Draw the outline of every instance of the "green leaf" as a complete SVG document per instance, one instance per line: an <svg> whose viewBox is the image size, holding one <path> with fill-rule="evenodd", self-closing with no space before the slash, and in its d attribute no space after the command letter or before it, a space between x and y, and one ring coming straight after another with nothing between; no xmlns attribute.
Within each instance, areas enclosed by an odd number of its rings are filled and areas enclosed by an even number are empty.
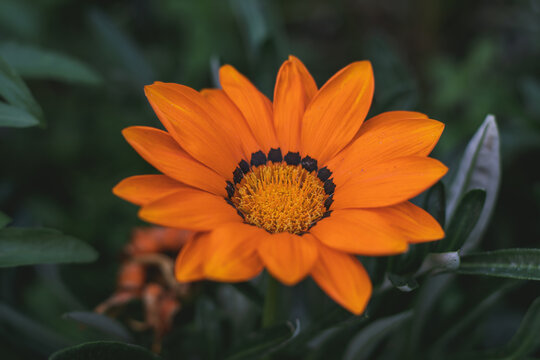
<svg viewBox="0 0 540 360"><path fill-rule="evenodd" d="M5 228L0 230L0 267L56 263L79 263L90 262L96 260L98 256L97 252L88 244L73 237L65 235L56 230L40 228L36 229L14 228Z"/></svg>
<svg viewBox="0 0 540 360"><path fill-rule="evenodd" d="M356 332L363 324L369 320L369 316L365 311L363 315L357 316L348 314L346 320L335 323L323 329L315 337L311 327L305 330L307 331L302 331L291 343L288 349L295 347L299 348L299 345L306 346L317 356L310 357L310 358L323 359L328 355L329 350L332 354L332 350L335 346L344 347L343 338L347 339L351 334ZM335 318L336 313L329 312L329 315L333 313ZM297 357L301 357L296 350ZM337 316L340 318L343 316L339 315Z"/></svg>
<svg viewBox="0 0 540 360"><path fill-rule="evenodd" d="M371 354L382 340L402 325L412 317L413 312L412 310L395 315L380 319L368 325L353 337L349 343L345 351L344 360L356 360L369 359Z"/></svg>
<svg viewBox="0 0 540 360"><path fill-rule="evenodd" d="M336 337L342 337L354 330L357 326L361 326L368 318L366 312L359 316L351 315L351 313L341 307L337 306L331 310L324 312L318 316L304 329L293 339L287 344L286 350L287 354L293 354L293 357L298 358L304 355L304 351L306 344L310 343L310 349L319 349Z"/></svg>
<svg viewBox="0 0 540 360"><path fill-rule="evenodd" d="M42 111L39 105L35 100L30 91L20 77L1 56L0 58L0 96L4 98L8 103L16 107L26 110L36 118L42 120Z"/></svg>
<svg viewBox="0 0 540 360"><path fill-rule="evenodd" d="M49 79L74 83L79 83L91 85L95 85L101 83L102 79L97 73L81 62L65 55L31 46L14 43L8 43L0 45L0 54L9 65L23 78Z"/></svg>
<svg viewBox="0 0 540 360"><path fill-rule="evenodd" d="M117 340L128 342L133 342L133 339L129 332L124 327L124 326L117 321L104 315L92 312L80 311L75 311L64 314L62 318L73 320L88 326L108 335Z"/></svg>
<svg viewBox="0 0 540 360"><path fill-rule="evenodd" d="M13 337L15 341L22 341L28 346L44 354L48 354L61 348L72 345L72 343L50 329L5 304L0 302L0 334L5 330L8 334L2 334L2 337L6 336Z"/></svg>
<svg viewBox="0 0 540 360"><path fill-rule="evenodd" d="M476 189L468 192L461 200L446 230L446 234L445 238L436 244L438 252L446 252L457 251L462 247L477 223L482 213L486 197L486 193L484 190Z"/></svg>
<svg viewBox="0 0 540 360"><path fill-rule="evenodd" d="M276 352L284 347L290 341L298 335L300 331L300 322L297 320L295 325L289 322L272 326L261 330L251 335L249 338L245 339L241 342L241 346L236 348L231 351L232 355L225 358L228 360L253 359L262 358Z"/></svg>
<svg viewBox="0 0 540 360"><path fill-rule="evenodd" d="M97 359L102 360L121 360L125 359L134 360L156 360L161 358L143 347L134 345L110 341L99 341L97 342L90 342L82 344L58 351L50 356L48 360L93 360Z"/></svg>
<svg viewBox="0 0 540 360"><path fill-rule="evenodd" d="M508 278L532 280L540 280L540 249L505 249L501 250L471 254L462 256L460 265L458 272L462 274L484 275Z"/></svg>
<svg viewBox="0 0 540 360"><path fill-rule="evenodd" d="M204 358L213 359L217 358L223 343L223 334L221 331L221 315L220 310L212 299L206 296L199 296L195 305L195 324L198 331L198 340L202 343Z"/></svg>
<svg viewBox="0 0 540 360"><path fill-rule="evenodd" d="M534 355L534 353L540 346L540 298L537 298L530 306L521 323L519 328L507 345L499 349L494 350L490 350L480 353L471 354L466 356L460 357L460 359L483 360L507 360L524 359L528 355Z"/></svg>
<svg viewBox="0 0 540 360"><path fill-rule="evenodd" d="M2 212L0 212L0 228L3 228L9 224L12 220L12 219L7 216L7 215Z"/></svg>
<svg viewBox="0 0 540 360"><path fill-rule="evenodd" d="M154 74L152 69L141 52L132 40L115 24L111 20L108 15L101 11L94 9L90 14L90 20L93 27L96 32L103 47L102 51L106 51L108 55L112 56L119 64L123 69L127 70L129 78L135 81L137 86L145 85L154 81Z"/></svg>
<svg viewBox="0 0 540 360"><path fill-rule="evenodd" d="M499 186L501 170L500 165L499 134L494 116L488 115L478 130L470 141L466 149L457 172L449 188L449 194L447 208L447 220L451 219L456 212L456 208L464 195L473 189L482 189L486 191L486 196L485 205L481 215L473 230L465 241L464 250L467 251L476 246L485 231L492 213L495 203Z"/></svg>
<svg viewBox="0 0 540 360"><path fill-rule="evenodd" d="M257 54L260 50L266 40L267 41L270 37L270 25L268 22L267 13L262 1L258 0L253 1L239 0L230 0L234 13L245 28L245 33L248 38L248 43L253 54Z"/></svg>
<svg viewBox="0 0 540 360"><path fill-rule="evenodd" d="M452 324L446 330L433 345L430 358L437 359L443 358L444 353L453 340L459 341L459 337L467 331L472 326L478 323L479 319L489 310L498 303L501 298L511 290L515 289L519 285L524 283L521 281L511 281L506 284L498 288L467 313L463 314Z"/></svg>
<svg viewBox="0 0 540 360"><path fill-rule="evenodd" d="M0 102L0 127L12 127L21 128L34 126L39 124L39 120L34 116L25 110L15 106Z"/></svg>
<svg viewBox="0 0 540 360"><path fill-rule="evenodd" d="M444 183L438 181L435 185L430 188L426 194L423 208L427 211L438 221L440 225L444 227L446 218L446 199L445 188Z"/></svg>
<svg viewBox="0 0 540 360"><path fill-rule="evenodd" d="M407 358L415 359L423 356L425 344L422 341L425 332L431 330L430 323L433 312L438 310L437 306L440 299L446 293L445 291L455 277L455 273L447 274L443 273L435 277L429 278L422 282L422 285L419 289L414 307L414 320L408 333L408 339Z"/></svg>

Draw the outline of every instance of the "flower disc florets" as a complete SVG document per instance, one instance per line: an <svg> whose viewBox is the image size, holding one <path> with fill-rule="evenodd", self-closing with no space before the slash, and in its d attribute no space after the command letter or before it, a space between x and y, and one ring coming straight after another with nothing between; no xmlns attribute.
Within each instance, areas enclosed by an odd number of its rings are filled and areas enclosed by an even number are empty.
<svg viewBox="0 0 540 360"><path fill-rule="evenodd" d="M318 175L316 161L308 156L301 160L299 153L288 153L282 162L281 151L273 149L269 153L269 161L264 153L260 152L252 154L251 166L247 166L247 162L241 162L234 175L235 185L228 183L229 203L234 206L247 223L264 229L271 233L289 232L295 234L302 234L309 230L317 221L329 215L328 209L332 201L333 181ZM322 173L328 172L323 169Z"/></svg>

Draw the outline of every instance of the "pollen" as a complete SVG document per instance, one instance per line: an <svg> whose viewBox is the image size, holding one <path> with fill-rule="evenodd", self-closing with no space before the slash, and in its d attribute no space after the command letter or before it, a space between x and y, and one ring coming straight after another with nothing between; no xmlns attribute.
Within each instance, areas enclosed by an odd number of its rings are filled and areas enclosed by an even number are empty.
<svg viewBox="0 0 540 360"><path fill-rule="evenodd" d="M263 165L252 168L235 187L235 192L231 199L233 204L242 215L247 223L260 227L271 233L289 232L295 234L301 234L307 231L312 225L325 216L327 209L324 202L330 197L325 191L323 182L318 178L316 171L308 171L300 165L290 165L286 163L268 163Z"/></svg>

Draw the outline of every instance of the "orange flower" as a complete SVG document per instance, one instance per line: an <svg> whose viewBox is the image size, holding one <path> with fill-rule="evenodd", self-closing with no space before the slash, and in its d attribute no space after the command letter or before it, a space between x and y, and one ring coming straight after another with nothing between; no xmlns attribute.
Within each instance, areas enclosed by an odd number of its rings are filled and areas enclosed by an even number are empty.
<svg viewBox="0 0 540 360"><path fill-rule="evenodd" d="M438 181L448 170L443 164L428 156L441 135L444 125L420 113L400 111L385 112L363 123L375 91L371 64L367 61L355 62L341 70L319 89L303 64L292 55L282 66L277 77L273 103L232 66L226 65L219 70L222 89L196 91L183 85L157 82L145 87L146 96L167 131L142 126L130 127L123 131L124 136L139 154L164 174L135 176L123 180L113 190L117 196L141 206L139 216L150 223L197 231L178 255L175 269L177 279L184 282L204 279L231 282L252 279L264 268L283 283L293 285L309 274L330 297L356 315L363 311L370 297L372 286L366 271L354 255L390 255L406 252L408 244L439 239L445 235L438 223L427 212L407 201Z"/></svg>

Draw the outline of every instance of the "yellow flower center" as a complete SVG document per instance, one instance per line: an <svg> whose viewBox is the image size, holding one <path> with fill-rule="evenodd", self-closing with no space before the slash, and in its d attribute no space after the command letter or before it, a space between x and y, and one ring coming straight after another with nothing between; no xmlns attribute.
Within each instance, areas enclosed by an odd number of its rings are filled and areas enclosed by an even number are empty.
<svg viewBox="0 0 540 360"><path fill-rule="evenodd" d="M300 165L290 165L286 163L270 163L252 168L235 187L235 192L231 199L233 204L242 215L247 223L260 227L271 233L287 232L297 234L305 233L310 227L324 216L327 209L324 202L330 197L325 191L323 182L318 178L316 170L309 172Z"/></svg>

